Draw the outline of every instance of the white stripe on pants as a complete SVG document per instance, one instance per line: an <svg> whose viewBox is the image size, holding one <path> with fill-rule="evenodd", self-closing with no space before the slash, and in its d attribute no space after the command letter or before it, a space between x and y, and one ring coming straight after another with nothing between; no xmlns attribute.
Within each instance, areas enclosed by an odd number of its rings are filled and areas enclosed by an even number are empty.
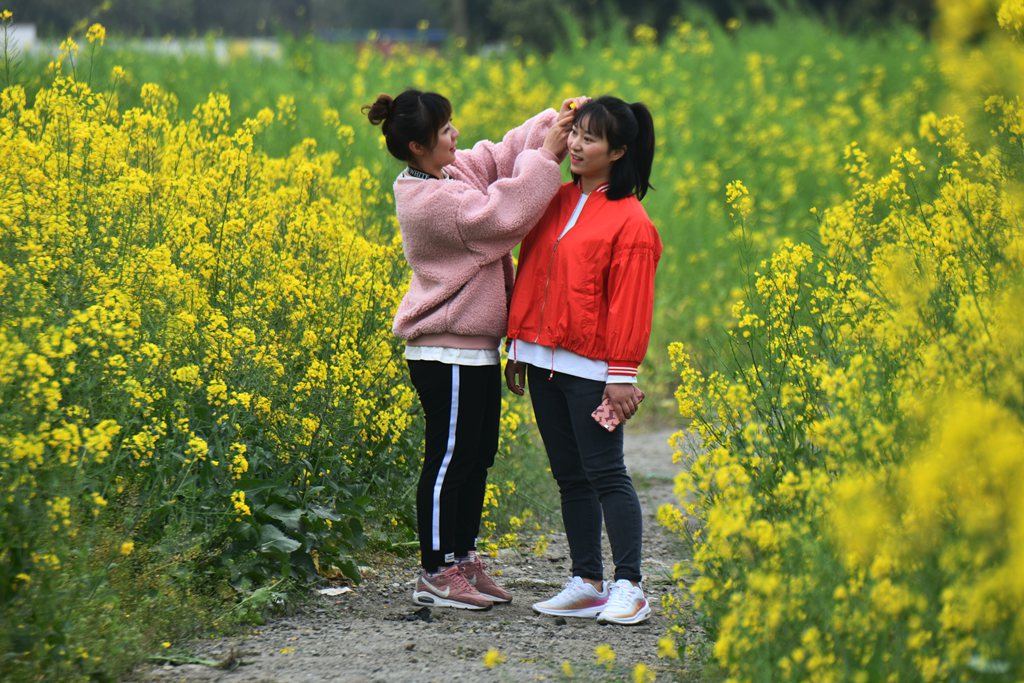
<svg viewBox="0 0 1024 683"><path fill-rule="evenodd" d="M449 430L446 451L435 482L433 492L432 521L432 550L440 550L440 498L446 472L454 453L456 438L456 430L458 419L459 389L459 365L452 365L452 387Z"/></svg>

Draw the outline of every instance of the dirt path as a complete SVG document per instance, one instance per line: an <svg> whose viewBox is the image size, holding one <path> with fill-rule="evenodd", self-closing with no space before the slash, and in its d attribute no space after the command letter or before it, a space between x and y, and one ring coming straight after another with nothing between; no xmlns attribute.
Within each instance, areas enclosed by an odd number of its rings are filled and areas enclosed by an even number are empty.
<svg viewBox="0 0 1024 683"><path fill-rule="evenodd" d="M374 567L373 574L351 592L335 597L316 596L300 614L275 620L250 632L226 638L190 643L189 650L198 657L220 661L232 654L240 664L233 672L195 664L153 666L138 672L130 682L299 682L513 681L563 680L562 662L570 661L577 681L627 681L635 664L643 661L663 680L672 679L680 664L657 659L657 643L670 625L660 609L662 596L675 590L671 581L672 567L684 551L653 519L658 505L672 500L672 477L678 466L672 464L667 431L627 434L626 461L637 485L645 513L644 586L655 615L646 623L632 627L599 626L594 620L558 619L536 615L529 606L557 592L566 578L569 565L565 536L556 536L543 556L506 552L488 562L489 569L501 571L501 582L516 594L513 603L482 612L419 608L410 599L416 568L415 557L392 566ZM611 669L595 664L595 646L609 644L617 655ZM498 649L506 661L491 669L484 667L484 654L491 648Z"/></svg>

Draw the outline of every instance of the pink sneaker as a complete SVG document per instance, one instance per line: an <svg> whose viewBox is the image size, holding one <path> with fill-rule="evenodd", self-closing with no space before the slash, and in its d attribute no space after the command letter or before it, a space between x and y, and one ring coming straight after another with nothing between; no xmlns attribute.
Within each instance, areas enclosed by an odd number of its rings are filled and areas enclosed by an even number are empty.
<svg viewBox="0 0 1024 683"><path fill-rule="evenodd" d="M452 607L460 609L487 610L491 607L492 601L482 595L468 581L458 565L453 565L434 577L428 577L423 573L419 576L413 595L413 602L417 604L438 607Z"/></svg>
<svg viewBox="0 0 1024 683"><path fill-rule="evenodd" d="M481 595L495 603L508 603L512 601L512 594L500 586L486 573L484 564L478 556L471 560L464 561L459 565L469 584L475 588Z"/></svg>

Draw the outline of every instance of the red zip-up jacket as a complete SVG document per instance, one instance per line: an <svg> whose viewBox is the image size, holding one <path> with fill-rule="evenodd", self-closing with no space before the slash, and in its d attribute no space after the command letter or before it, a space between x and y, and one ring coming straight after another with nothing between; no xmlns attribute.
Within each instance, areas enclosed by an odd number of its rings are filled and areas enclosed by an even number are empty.
<svg viewBox="0 0 1024 683"><path fill-rule="evenodd" d="M589 195L573 229L559 239L582 194L579 185L569 182L562 186L542 217L522 243L515 285L511 301L507 336L511 343L521 340L564 349L586 357L608 362L610 375L634 376L647 351L652 324L655 274L662 251L661 239L639 200L634 195L617 201L608 200L604 185Z"/></svg>

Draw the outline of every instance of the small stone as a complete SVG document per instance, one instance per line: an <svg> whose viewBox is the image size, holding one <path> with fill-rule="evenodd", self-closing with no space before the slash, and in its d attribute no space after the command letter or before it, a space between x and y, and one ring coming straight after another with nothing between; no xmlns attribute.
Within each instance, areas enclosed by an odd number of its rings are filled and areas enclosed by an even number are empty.
<svg viewBox="0 0 1024 683"><path fill-rule="evenodd" d="M417 621L429 623L433 622L433 618L429 607L424 606L410 614L407 614L402 618L407 621Z"/></svg>

